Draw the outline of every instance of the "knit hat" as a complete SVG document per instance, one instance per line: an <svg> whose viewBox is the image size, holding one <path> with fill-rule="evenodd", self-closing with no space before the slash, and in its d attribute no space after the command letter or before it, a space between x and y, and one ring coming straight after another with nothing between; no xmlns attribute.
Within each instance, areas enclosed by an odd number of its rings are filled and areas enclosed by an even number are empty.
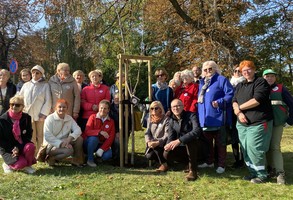
<svg viewBox="0 0 293 200"><path fill-rule="evenodd" d="M276 76L277 73L271 69L267 69L263 72L263 76L269 74L275 74Z"/></svg>
<svg viewBox="0 0 293 200"><path fill-rule="evenodd" d="M31 73L34 71L32 70L37 70L42 73L43 77L45 72L44 69L39 65L37 65L35 66L31 69Z"/></svg>

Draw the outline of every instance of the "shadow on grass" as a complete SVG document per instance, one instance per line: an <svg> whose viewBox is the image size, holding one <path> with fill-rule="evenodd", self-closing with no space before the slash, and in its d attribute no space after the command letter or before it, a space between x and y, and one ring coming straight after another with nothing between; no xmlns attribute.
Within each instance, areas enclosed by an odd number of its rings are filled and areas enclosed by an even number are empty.
<svg viewBox="0 0 293 200"><path fill-rule="evenodd" d="M42 175L65 176L71 176L93 174L126 174L146 176L151 175L164 176L169 173L158 173L154 170L158 167L158 163L153 164L150 168L148 165L148 162L143 153L135 153L134 158L134 165L128 164L123 167L119 167L119 162L110 161L97 164L99 165L95 168L92 168L88 166L81 168L75 167L68 164L62 164L56 167L50 167L44 164L38 164L38 169L35 175L37 176ZM242 179L243 176L248 175L248 171L246 166L238 169L234 169L230 167L233 164L234 160L232 153L228 152L227 157L227 165L225 173L221 174L216 173L216 168L212 168L198 169L199 175L201 177L211 177L227 179L233 180L237 180ZM293 152L284 152L283 155L284 159L284 163L286 174L286 180L288 185L291 185L293 180L293 175L292 171L293 165ZM181 172L186 168L186 164L179 163L175 163L170 166L170 171ZM267 182L276 183L276 178L270 178ZM130 160L130 154L129 157Z"/></svg>

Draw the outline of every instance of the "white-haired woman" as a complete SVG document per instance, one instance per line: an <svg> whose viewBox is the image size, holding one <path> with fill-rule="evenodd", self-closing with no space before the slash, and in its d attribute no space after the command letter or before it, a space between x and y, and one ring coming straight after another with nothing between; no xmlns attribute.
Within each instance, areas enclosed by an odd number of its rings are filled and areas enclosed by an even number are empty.
<svg viewBox="0 0 293 200"><path fill-rule="evenodd" d="M85 126L89 117L93 114L96 114L99 110L99 105L100 101L105 99L110 101L110 92L109 87L104 84L101 83L101 82L103 78L103 73L101 70L97 69L90 72L89 72L88 76L91 82L89 86L87 86L82 90L81 95L81 106L83 110L81 128L83 132L85 130Z"/></svg>
<svg viewBox="0 0 293 200"><path fill-rule="evenodd" d="M53 111L57 101L59 98L66 99L68 102L68 114L72 116L75 120L78 117L80 109L80 91L77 84L75 80L70 73L70 68L68 64L66 63L59 63L57 66L57 73L51 77L49 81L48 82L50 86L52 98L52 107L51 111Z"/></svg>
<svg viewBox="0 0 293 200"><path fill-rule="evenodd" d="M32 140L36 146L36 153L43 143L43 136L44 138L43 131L45 118L49 115L51 110L52 102L49 84L45 81L44 76L45 71L40 65L36 65L31 69L32 79L24 84L19 93L19 95L24 96L24 112L28 113L31 116L32 120L33 133Z"/></svg>
<svg viewBox="0 0 293 200"><path fill-rule="evenodd" d="M76 81L78 85L80 91L82 91L83 88L87 86L88 85L84 82L85 76L84 72L81 70L75 70L77 71L73 72L73 75L72 75Z"/></svg>
<svg viewBox="0 0 293 200"><path fill-rule="evenodd" d="M197 105L198 93L198 89L199 85L196 83L194 83L194 76L192 71L187 69L181 72L181 78L183 81L176 94L175 98L177 98L181 100L183 102L184 108L185 111L196 112L197 112Z"/></svg>
<svg viewBox="0 0 293 200"><path fill-rule="evenodd" d="M9 108L9 99L15 95L16 91L16 86L13 84L9 82L10 74L10 72L9 71L5 69L1 69L0 72L0 89L1 87L0 94L0 115L1 115L6 112Z"/></svg>
<svg viewBox="0 0 293 200"><path fill-rule="evenodd" d="M217 166L216 172L220 174L225 172L226 148L226 144L223 143L220 129L222 126L231 125L232 119L232 100L234 92L233 87L230 83L228 79L221 75L218 65L213 61L207 61L203 63L202 72L203 77L200 81L198 100L198 108L199 118L200 124L203 129L203 134L209 144L209 149L208 158L204 164L198 166L201 168L208 167L214 167L214 144L215 142L215 148L217 148L217 163L215 163ZM227 119L225 124L223 119ZM223 115L226 113L226 116Z"/></svg>

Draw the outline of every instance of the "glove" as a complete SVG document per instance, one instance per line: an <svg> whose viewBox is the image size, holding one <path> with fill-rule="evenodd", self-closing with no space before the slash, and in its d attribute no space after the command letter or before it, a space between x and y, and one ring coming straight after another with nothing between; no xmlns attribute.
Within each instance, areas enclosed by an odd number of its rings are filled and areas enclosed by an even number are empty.
<svg viewBox="0 0 293 200"><path fill-rule="evenodd" d="M288 123L286 124L293 125L293 118L288 118L286 122Z"/></svg>
<svg viewBox="0 0 293 200"><path fill-rule="evenodd" d="M100 148L96 151L96 155L99 157L103 157L102 156L104 152L104 150Z"/></svg>

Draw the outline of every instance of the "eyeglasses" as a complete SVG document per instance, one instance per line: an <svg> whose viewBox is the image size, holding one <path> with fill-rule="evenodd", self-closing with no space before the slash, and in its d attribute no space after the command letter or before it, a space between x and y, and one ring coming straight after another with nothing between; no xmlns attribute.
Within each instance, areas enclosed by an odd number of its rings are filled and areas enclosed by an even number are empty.
<svg viewBox="0 0 293 200"><path fill-rule="evenodd" d="M160 74L155 76L158 78L159 77L162 77L166 74Z"/></svg>
<svg viewBox="0 0 293 200"><path fill-rule="evenodd" d="M204 72L211 71L214 69L212 68L208 68L204 69Z"/></svg>
<svg viewBox="0 0 293 200"><path fill-rule="evenodd" d="M22 106L22 104L11 103L10 106L13 107L13 106L18 107Z"/></svg>
<svg viewBox="0 0 293 200"><path fill-rule="evenodd" d="M175 105L173 106L171 107L173 108L179 108L183 105Z"/></svg>
<svg viewBox="0 0 293 200"><path fill-rule="evenodd" d="M248 69L246 70L242 70L242 73L247 72L249 73L252 72L252 69Z"/></svg>
<svg viewBox="0 0 293 200"><path fill-rule="evenodd" d="M239 70L234 70L234 73L241 73L241 71Z"/></svg>
<svg viewBox="0 0 293 200"><path fill-rule="evenodd" d="M149 109L151 110L155 110L156 111L161 108L157 107L153 107L151 108Z"/></svg>

